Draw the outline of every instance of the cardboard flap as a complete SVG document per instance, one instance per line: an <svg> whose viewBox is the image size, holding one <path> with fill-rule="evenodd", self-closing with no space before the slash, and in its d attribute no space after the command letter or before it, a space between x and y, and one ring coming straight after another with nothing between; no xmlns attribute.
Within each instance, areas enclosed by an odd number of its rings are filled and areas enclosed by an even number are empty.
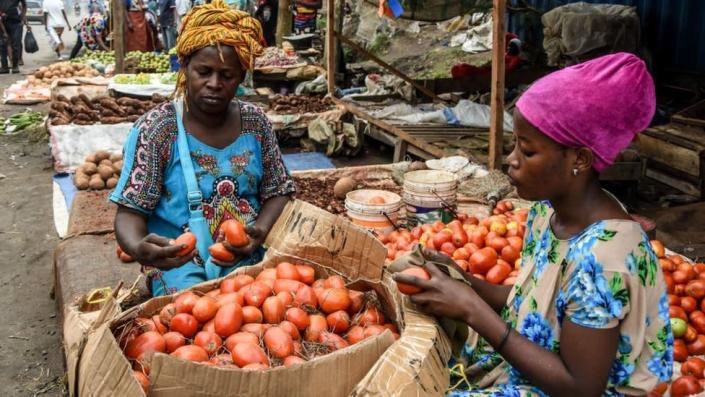
<svg viewBox="0 0 705 397"><path fill-rule="evenodd" d="M351 280L362 279L373 281L379 281L382 277L387 250L372 234L352 223L343 217L334 215L305 202L296 200L287 205L266 239L266 245L270 248L284 254L301 257L328 267L341 270L349 276Z"/></svg>

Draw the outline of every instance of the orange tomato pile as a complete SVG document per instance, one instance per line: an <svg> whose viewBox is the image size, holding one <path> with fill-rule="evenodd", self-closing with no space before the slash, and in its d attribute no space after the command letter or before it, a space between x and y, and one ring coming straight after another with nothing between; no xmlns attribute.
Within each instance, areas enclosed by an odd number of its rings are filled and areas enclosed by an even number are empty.
<svg viewBox="0 0 705 397"><path fill-rule="evenodd" d="M495 214L481 221L474 217L463 214L459 214L457 219L445 224L439 221L417 227L411 230L394 231L378 238L386 245L388 251L387 260L393 260L407 253L418 243L425 247L439 251L454 259L457 265L465 271L494 284L511 285L515 282L519 267L528 209L515 209L510 201L501 201L494 210Z"/></svg>
<svg viewBox="0 0 705 397"><path fill-rule="evenodd" d="M705 360L694 356L705 356L705 264L701 263L692 264L686 261L679 255L667 255L663 244L657 240L652 240L650 245L658 258L664 277L667 288L669 301L669 313L674 340L674 360L682 363L681 368L681 377L677 378L671 385L671 396L678 397L699 393L705 390ZM651 393L654 395L664 394L668 388L668 384L661 384Z"/></svg>
<svg viewBox="0 0 705 397"><path fill-rule="evenodd" d="M178 358L215 366L256 370L279 366L287 367L308 361L333 351L342 349L390 329L395 338L399 338L398 330L394 324L387 322L383 313L373 302L369 294L347 288L344 279L337 275L316 280L314 267L281 262L274 268L265 269L254 278L248 275L239 275L223 280L219 287L200 296L191 291L181 292L155 316L136 318L132 324L116 333L124 354L133 364L134 374L146 391L149 387L149 356L155 352L166 353Z"/></svg>

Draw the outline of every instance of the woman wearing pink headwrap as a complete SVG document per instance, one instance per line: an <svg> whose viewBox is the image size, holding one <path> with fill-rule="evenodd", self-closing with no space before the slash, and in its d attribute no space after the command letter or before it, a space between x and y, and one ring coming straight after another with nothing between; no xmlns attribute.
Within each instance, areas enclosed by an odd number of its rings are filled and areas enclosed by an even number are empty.
<svg viewBox="0 0 705 397"><path fill-rule="evenodd" d="M426 265L432 279L427 281L396 274L395 279L424 288L425 292L411 296L412 300L431 313L464 321L481 336L476 345L470 346L450 364L462 363L470 390L452 390L448 395L553 396L644 395L659 383L670 380L673 363L673 338L670 327L666 289L662 273L647 237L613 197L600 188L598 176L651 120L655 110L655 98L653 82L643 62L635 56L621 53L607 56L556 72L536 82L518 101L514 119L516 144L509 158L509 174L521 198L536 201L529 212L520 272L513 287L492 285L468 275L472 288L451 279L430 264Z"/></svg>

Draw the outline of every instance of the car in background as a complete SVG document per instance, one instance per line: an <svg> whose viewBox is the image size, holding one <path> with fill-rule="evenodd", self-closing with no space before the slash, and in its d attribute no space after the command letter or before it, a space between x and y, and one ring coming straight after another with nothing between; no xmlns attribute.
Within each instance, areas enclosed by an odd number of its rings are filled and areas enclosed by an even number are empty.
<svg viewBox="0 0 705 397"><path fill-rule="evenodd" d="M36 22L43 23L44 19L44 14L42 4L40 1L32 0L27 0L26 2L27 6L27 10L26 15L27 22Z"/></svg>

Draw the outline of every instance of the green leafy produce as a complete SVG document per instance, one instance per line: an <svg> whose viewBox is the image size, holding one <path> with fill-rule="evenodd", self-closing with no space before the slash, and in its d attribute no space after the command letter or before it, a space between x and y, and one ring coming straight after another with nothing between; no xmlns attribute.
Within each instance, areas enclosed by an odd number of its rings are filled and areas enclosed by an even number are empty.
<svg viewBox="0 0 705 397"><path fill-rule="evenodd" d="M39 125L44 122L44 117L41 113L29 110L12 115L8 119L0 118L1 123L0 126L0 132L5 133L15 133Z"/></svg>
<svg viewBox="0 0 705 397"><path fill-rule="evenodd" d="M163 84L168 85L175 84L177 79L177 74L175 73L164 73L160 78L160 82Z"/></svg>
<svg viewBox="0 0 705 397"><path fill-rule="evenodd" d="M138 69L160 73L168 72L170 68L170 59L169 54L157 54L150 52L135 52L137 51L127 53L125 58L126 62L136 62Z"/></svg>

